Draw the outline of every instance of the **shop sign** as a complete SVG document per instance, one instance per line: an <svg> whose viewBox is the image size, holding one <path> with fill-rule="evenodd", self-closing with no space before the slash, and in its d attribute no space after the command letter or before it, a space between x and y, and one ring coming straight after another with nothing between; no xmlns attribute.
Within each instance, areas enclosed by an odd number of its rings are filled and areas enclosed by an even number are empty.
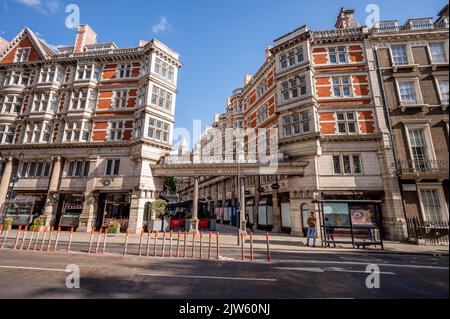
<svg viewBox="0 0 450 319"><path fill-rule="evenodd" d="M416 184L403 184L403 191L408 192L415 192L417 191L417 187Z"/></svg>

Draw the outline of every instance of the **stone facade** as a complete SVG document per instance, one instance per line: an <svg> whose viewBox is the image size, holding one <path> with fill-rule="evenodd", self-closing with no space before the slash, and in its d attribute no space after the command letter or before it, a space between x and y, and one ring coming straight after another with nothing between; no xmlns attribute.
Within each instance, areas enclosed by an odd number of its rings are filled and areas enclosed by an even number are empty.
<svg viewBox="0 0 450 319"><path fill-rule="evenodd" d="M84 231L106 226L110 219L119 219L123 229L129 228L131 232L140 232L145 221L144 210L146 203L154 201L162 189L161 178L153 178L151 168L164 155L171 151L171 146L177 90L177 73L181 66L178 54L156 40L148 42L142 41L136 48L118 49L114 43L96 43L96 34L88 25L81 25L74 46L62 48L57 54L50 49L27 27L0 52L0 149L3 171L0 187L0 202L3 211L13 203L18 207L19 203L29 200L34 204L29 209L46 217L47 226L66 226L68 219L76 217L69 225ZM18 176L13 188L8 185Z"/></svg>

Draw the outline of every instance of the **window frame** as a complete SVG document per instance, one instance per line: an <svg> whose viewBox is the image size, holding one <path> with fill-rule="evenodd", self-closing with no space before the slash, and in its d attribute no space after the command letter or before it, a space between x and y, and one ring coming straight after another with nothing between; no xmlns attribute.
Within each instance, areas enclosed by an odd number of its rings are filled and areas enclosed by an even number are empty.
<svg viewBox="0 0 450 319"><path fill-rule="evenodd" d="M351 154L343 153L344 154L332 155L331 156L331 161L333 176L359 176L364 175L364 167L361 153L355 153ZM350 171L350 173L346 173L345 170L344 161L344 157L349 157ZM360 172L356 174L355 169L354 160L355 156L359 158L359 164ZM339 166L340 172L336 174L335 167L335 158L339 158Z"/></svg>
<svg viewBox="0 0 450 319"><path fill-rule="evenodd" d="M419 199L419 204L420 204L422 220L427 222L425 214L424 204L422 193L421 191L426 190L437 190L437 191L439 198L441 210L441 220L444 220L449 221L449 213L445 196L442 186L442 184L426 183L417 183L417 192Z"/></svg>

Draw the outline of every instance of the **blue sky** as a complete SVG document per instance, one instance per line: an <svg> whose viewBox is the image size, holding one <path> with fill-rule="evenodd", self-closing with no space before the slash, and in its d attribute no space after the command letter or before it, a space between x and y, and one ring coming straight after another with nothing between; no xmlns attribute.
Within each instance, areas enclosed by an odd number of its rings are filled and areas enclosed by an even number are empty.
<svg viewBox="0 0 450 319"><path fill-rule="evenodd" d="M28 0L0 0L0 36L10 41L24 26L28 26L51 45L74 45L75 31L65 27L66 14L65 7L72 2L80 7L81 23L89 23L99 36L99 42L114 42L120 47L135 47L140 39L149 39L156 37L178 52L184 65L179 74L179 91L176 114L176 126L192 130L192 120L197 119L202 121L203 126L211 123L214 114L224 112L226 99L233 89L242 86L244 74L253 74L264 60L264 50L276 38L304 24L313 29L325 29L333 27L340 7L356 9L356 19L363 24L366 18L365 7L372 3L379 5L382 20L397 19L402 22L411 17L434 17L447 1L441 0L377 0L342 0L338 1L322 0L307 1L293 0L187 0L156 1L142 0L100 1Z"/></svg>

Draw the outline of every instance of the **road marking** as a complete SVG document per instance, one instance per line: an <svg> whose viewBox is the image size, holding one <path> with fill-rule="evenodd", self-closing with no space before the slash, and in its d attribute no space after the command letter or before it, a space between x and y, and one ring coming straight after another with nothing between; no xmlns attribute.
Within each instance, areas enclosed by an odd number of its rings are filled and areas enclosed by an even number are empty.
<svg viewBox="0 0 450 319"><path fill-rule="evenodd" d="M283 270L299 271L310 272L322 273L329 272L335 272L356 273L360 273L369 274L365 271L355 270L339 268L337 267L331 267L323 269L321 268L311 268L291 267L275 267L272 269ZM388 275L396 275L396 273L390 272L379 272L379 274Z"/></svg>
<svg viewBox="0 0 450 319"><path fill-rule="evenodd" d="M342 261L329 261L307 260L277 260L272 263L298 263L321 264L334 264L357 265L362 265L366 266L370 264L376 264L381 267L381 266L386 267L411 268L418 269L426 269L445 270L449 270L449 267L444 267L424 265L397 264L378 263L368 262L364 262Z"/></svg>
<svg viewBox="0 0 450 319"><path fill-rule="evenodd" d="M206 276L186 275L182 275L160 274L149 274L139 273L138 276L162 277L180 278L201 279L208 279L227 280L231 280L252 281L261 281L276 282L277 280L278 279L266 278L260 278L238 277L230 277L210 276Z"/></svg>
<svg viewBox="0 0 450 319"><path fill-rule="evenodd" d="M30 267L12 266L6 266L0 265L0 269L5 269L22 270L26 270L45 271L50 271L55 272L53 271L62 272L66 272L66 270L64 269L43 268L35 267Z"/></svg>

